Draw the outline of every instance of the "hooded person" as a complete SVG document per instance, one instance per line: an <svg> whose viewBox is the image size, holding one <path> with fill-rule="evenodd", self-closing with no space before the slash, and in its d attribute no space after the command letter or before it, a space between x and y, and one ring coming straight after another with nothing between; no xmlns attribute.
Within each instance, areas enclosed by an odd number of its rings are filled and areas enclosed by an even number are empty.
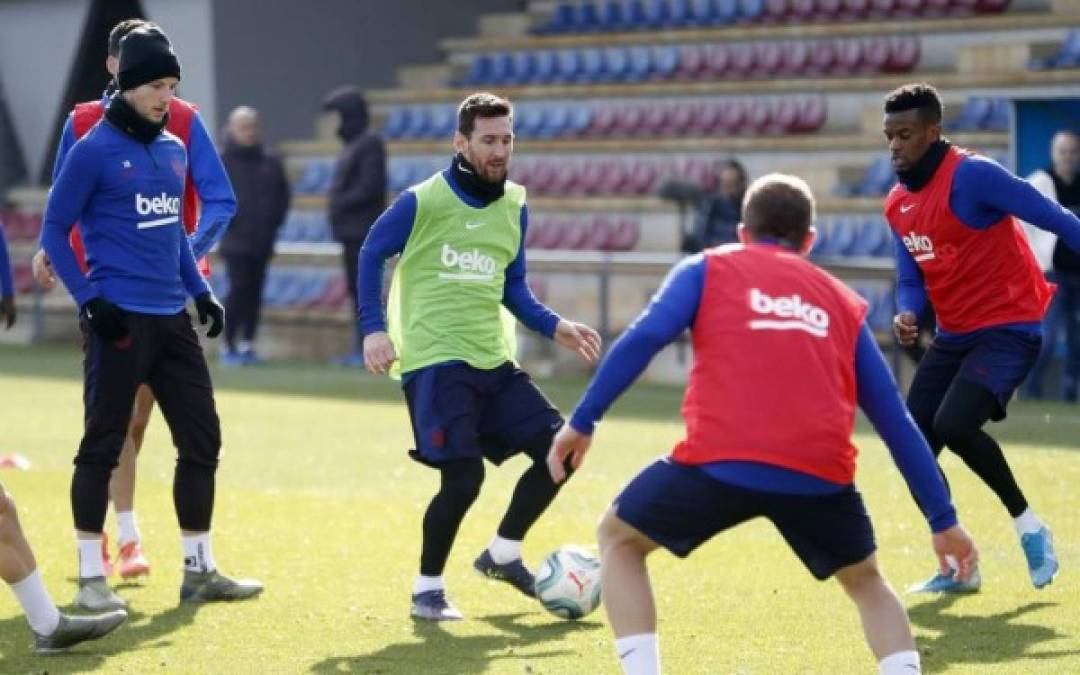
<svg viewBox="0 0 1080 675"><path fill-rule="evenodd" d="M368 131L369 116L367 103L358 88L348 86L337 89L325 98L323 110L336 112L341 120L337 132L344 145L337 161L328 197L328 213L333 237L343 245L343 265L354 313L358 306L357 280L360 250L371 226L385 208L388 186L385 147L380 137ZM353 351L342 359L342 364L364 366L360 346L362 339L358 323L354 320L355 332Z"/></svg>

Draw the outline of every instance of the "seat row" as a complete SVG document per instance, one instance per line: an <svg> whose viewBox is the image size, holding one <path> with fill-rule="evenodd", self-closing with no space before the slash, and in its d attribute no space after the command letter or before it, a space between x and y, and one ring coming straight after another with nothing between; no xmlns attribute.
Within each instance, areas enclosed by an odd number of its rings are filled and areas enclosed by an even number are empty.
<svg viewBox="0 0 1080 675"><path fill-rule="evenodd" d="M817 258L856 257L889 257L893 255L893 239L890 229L882 216L844 215L833 215L819 218L816 228L817 234L811 256Z"/></svg>
<svg viewBox="0 0 1080 675"><path fill-rule="evenodd" d="M279 308L320 308L334 309L349 305L349 294L341 270L322 267L293 267L272 267L268 270L262 296L264 306ZM222 269L214 272L211 278L211 284L218 296L225 297L228 293L228 280Z"/></svg>
<svg viewBox="0 0 1080 675"><path fill-rule="evenodd" d="M1080 28L1074 28L1068 32L1065 40L1060 48L1056 53L1044 58L1034 58L1029 63L1029 68L1037 70L1044 70L1080 67Z"/></svg>
<svg viewBox="0 0 1080 675"><path fill-rule="evenodd" d="M291 209L287 215L285 221L278 232L277 241L284 242L324 243L333 241L326 213L322 210L300 209Z"/></svg>
<svg viewBox="0 0 1080 675"><path fill-rule="evenodd" d="M1012 115L1010 100L1003 98L990 98L978 96L972 96L965 104L960 114L948 122L946 126L948 131L957 132L991 131L1000 132L1008 131Z"/></svg>
<svg viewBox="0 0 1080 675"><path fill-rule="evenodd" d="M526 246L531 249L554 250L621 251L631 251L637 246L641 235L641 225L638 219L632 217L616 218L605 216L585 217L534 217L530 219L526 234Z"/></svg>
<svg viewBox="0 0 1080 675"><path fill-rule="evenodd" d="M512 179L526 186L532 195L568 197L575 196L646 196L654 194L665 181L674 180L694 184L707 193L716 190L721 160L696 158L679 161L658 157L619 157L571 161L553 159L521 160L515 164L511 172Z"/></svg>
<svg viewBox="0 0 1080 675"><path fill-rule="evenodd" d="M882 155L874 159L858 181L849 183L839 183L834 189L834 195L841 197L881 197L887 194L896 182L896 174L887 155ZM982 154L1005 166L1009 166L1009 158L1006 154L998 152L983 152Z"/></svg>
<svg viewBox="0 0 1080 675"><path fill-rule="evenodd" d="M915 15L936 16L946 14L994 13L1003 11L1009 4L1009 0L584 0L560 2L545 20L538 21L532 30L536 34L560 34L644 31L648 30L717 27L741 22L766 24L847 21L868 17L907 17Z"/></svg>
<svg viewBox="0 0 1080 675"><path fill-rule="evenodd" d="M816 132L825 122L827 110L825 99L820 96L779 96L715 100L688 99L668 101L600 102L577 102L519 105L515 111L515 133L519 138L534 139L655 137L660 136L675 137L719 134L764 135ZM448 139L454 130L456 111L452 106L431 106L396 106L388 114L381 133L389 140Z"/></svg>
<svg viewBox="0 0 1080 675"><path fill-rule="evenodd" d="M739 79L835 75L851 76L863 73L909 73L917 64L921 53L920 40L912 35L838 38L720 42L682 45L650 45L572 48L552 50L487 52L475 54L463 76L449 84L460 86L511 86L563 84L637 83L649 81Z"/></svg>

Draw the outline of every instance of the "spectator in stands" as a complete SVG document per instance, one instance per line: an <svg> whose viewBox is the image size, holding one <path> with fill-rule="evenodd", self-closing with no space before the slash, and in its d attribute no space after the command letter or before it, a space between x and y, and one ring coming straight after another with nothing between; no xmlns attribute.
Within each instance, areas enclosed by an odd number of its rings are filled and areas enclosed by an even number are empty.
<svg viewBox="0 0 1080 675"><path fill-rule="evenodd" d="M381 138L368 131L369 119L367 104L360 91L354 87L342 87L331 93L324 101L324 109L336 113L340 119L337 133L344 145L338 159L329 194L329 218L333 236L343 244L343 261L347 284L352 302L351 310L355 318L358 308L357 282L360 250L371 226L384 209L388 185L385 148ZM339 361L344 365L363 367L362 339L358 319L353 318L354 340L352 351Z"/></svg>
<svg viewBox="0 0 1080 675"><path fill-rule="evenodd" d="M1041 352L1027 383L1026 392L1030 398L1042 398L1045 371L1051 360L1062 328L1065 332L1067 349L1063 380L1063 397L1070 402L1076 402L1080 377L1080 257L1060 241L1056 235L1025 223L1025 230L1037 260L1049 279L1058 284L1058 290L1044 321L1044 340ZM1064 130L1056 133L1051 142L1051 167L1036 171L1027 180L1045 196L1080 215L1080 137L1075 132Z"/></svg>
<svg viewBox="0 0 1080 675"><path fill-rule="evenodd" d="M14 286L9 253L2 223L0 223L0 320L8 330L14 325L16 318L16 310L14 300Z"/></svg>
<svg viewBox="0 0 1080 675"><path fill-rule="evenodd" d="M232 111L228 119L222 159L237 196L238 209L230 227L222 239L220 249L226 263L229 281L229 292L225 305L230 320L225 327L226 350L222 359L224 364L241 365L256 363L258 359L253 348L261 306L262 292L267 266L272 256L277 232L284 220L290 203L289 187L281 161L275 156L266 153L260 141L257 110L241 105Z"/></svg>
<svg viewBox="0 0 1080 675"><path fill-rule="evenodd" d="M723 161L720 170L718 191L705 197L700 204L693 232L684 238L681 249L687 253L696 253L705 248L737 241L737 227L742 218L742 202L748 183L748 175L744 166L734 158Z"/></svg>

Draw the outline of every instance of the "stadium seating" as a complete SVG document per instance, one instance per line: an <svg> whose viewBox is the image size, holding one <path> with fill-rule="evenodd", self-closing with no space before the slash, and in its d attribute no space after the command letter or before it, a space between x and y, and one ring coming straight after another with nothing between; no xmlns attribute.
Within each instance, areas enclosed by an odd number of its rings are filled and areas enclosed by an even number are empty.
<svg viewBox="0 0 1080 675"><path fill-rule="evenodd" d="M1032 59L1029 63L1029 67L1036 70L1046 70L1064 68L1080 68L1080 28L1072 28L1057 53L1045 58Z"/></svg>
<svg viewBox="0 0 1080 675"><path fill-rule="evenodd" d="M11 243L37 240L40 235L42 216L41 212L12 209L0 210L0 223L3 227L7 241Z"/></svg>

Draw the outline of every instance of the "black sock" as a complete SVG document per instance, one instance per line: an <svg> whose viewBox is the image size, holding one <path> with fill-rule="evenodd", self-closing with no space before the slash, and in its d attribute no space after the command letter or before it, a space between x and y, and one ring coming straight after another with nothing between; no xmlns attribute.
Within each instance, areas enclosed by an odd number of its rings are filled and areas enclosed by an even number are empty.
<svg viewBox="0 0 1080 675"><path fill-rule="evenodd" d="M441 487L430 503L423 520L423 540L419 574L426 576L438 576L442 574L459 527L466 513L478 496L484 477L483 459L478 458L451 460L440 466Z"/></svg>
<svg viewBox="0 0 1080 675"><path fill-rule="evenodd" d="M517 484L507 511L497 531L498 536L514 541L521 541L527 532L552 502L565 482L557 485L552 479L545 460L555 431L545 432L526 447L526 452L533 461L533 465L522 475ZM573 470L567 464L567 478Z"/></svg>
<svg viewBox="0 0 1080 675"><path fill-rule="evenodd" d="M975 474L992 489L1006 507L1011 516L1015 518L1028 509L1028 503L1017 483L998 443L982 429L983 425L1000 412L1000 404L994 394L980 385L960 379L953 382L934 419L933 426L935 436L960 457Z"/></svg>

